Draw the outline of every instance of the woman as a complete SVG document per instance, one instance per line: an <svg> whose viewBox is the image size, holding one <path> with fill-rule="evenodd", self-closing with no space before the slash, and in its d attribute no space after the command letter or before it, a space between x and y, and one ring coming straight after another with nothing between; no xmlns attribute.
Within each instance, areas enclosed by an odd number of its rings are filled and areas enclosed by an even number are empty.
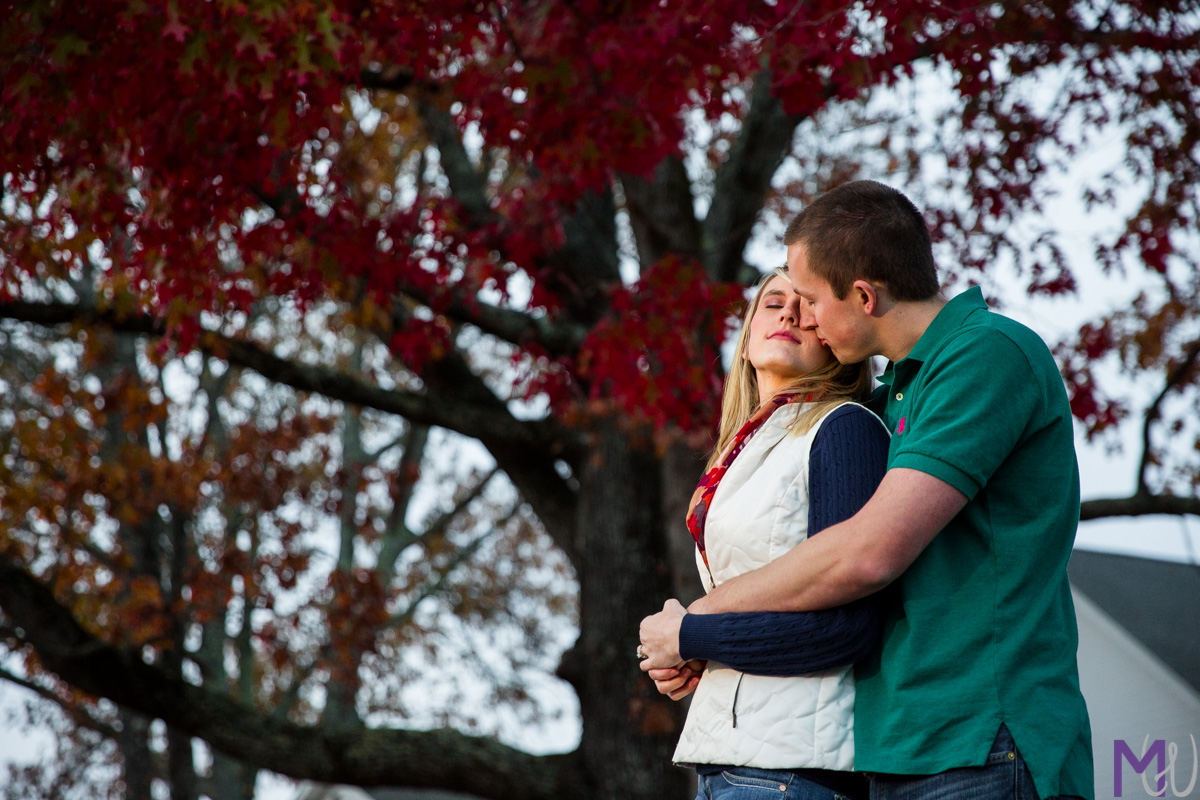
<svg viewBox="0 0 1200 800"><path fill-rule="evenodd" d="M782 270L764 279L745 315L724 394L718 445L692 500L687 523L697 542L697 563L706 589L771 561L813 533L852 516L871 495L885 471L888 435L880 419L853 401L865 400L873 382L868 362L840 365L813 330L801 328L800 301ZM707 659L673 761L697 767L700 800L761 796L764 787L780 798L865 797L866 782L852 772L854 680L850 665L874 647L878 639L878 616L872 603L862 603L822 612L786 614L686 615L680 635L680 654L686 659ZM671 694L677 698L691 689L689 683Z"/></svg>

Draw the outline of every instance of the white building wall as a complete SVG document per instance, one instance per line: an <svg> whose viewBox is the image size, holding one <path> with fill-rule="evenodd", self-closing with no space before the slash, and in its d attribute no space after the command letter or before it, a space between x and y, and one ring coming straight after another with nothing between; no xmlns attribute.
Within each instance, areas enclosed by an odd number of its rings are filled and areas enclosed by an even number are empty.
<svg viewBox="0 0 1200 800"><path fill-rule="evenodd" d="M1176 745L1175 786L1182 797L1200 797L1200 776L1189 792L1185 792L1194 770L1200 771L1193 754L1193 740L1200 746L1200 696L1194 689L1081 592L1073 592L1080 637L1078 654L1081 688L1087 702L1092 727L1096 796L1097 800L1114 799L1114 742L1122 738L1138 756L1148 735L1151 742L1161 739ZM1142 777L1123 761L1122 799L1149 797L1143 785ZM1193 613L1180 610L1179 635L1193 637L1200 635L1200 626ZM1166 798L1174 796L1168 776ZM1156 785L1147 770L1147 786Z"/></svg>

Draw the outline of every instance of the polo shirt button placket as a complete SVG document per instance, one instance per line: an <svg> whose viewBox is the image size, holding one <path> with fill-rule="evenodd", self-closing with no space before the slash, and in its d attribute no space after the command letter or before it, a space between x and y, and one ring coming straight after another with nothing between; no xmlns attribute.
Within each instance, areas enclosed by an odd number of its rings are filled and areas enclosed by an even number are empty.
<svg viewBox="0 0 1200 800"><path fill-rule="evenodd" d="M898 402L903 400L903 392L900 392L896 393L895 398Z"/></svg>

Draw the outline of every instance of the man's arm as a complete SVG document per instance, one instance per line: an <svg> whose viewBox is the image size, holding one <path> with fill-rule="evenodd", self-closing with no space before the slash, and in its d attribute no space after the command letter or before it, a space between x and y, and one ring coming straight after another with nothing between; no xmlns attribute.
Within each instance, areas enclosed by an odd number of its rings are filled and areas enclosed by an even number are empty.
<svg viewBox="0 0 1200 800"><path fill-rule="evenodd" d="M679 652L681 659L710 659L750 674L788 676L803 675L857 662L877 646L881 630L882 614L877 598L869 597L844 606L814 611L719 614L689 614L680 621ZM830 413L818 429L809 453L807 482L808 498L807 530L812 537L853 516L871 498L886 473L890 436L877 417L856 404L844 404Z"/></svg>
<svg viewBox="0 0 1200 800"><path fill-rule="evenodd" d="M666 602L663 611L643 620L639 634L646 655L641 668L648 671L669 667L687 660L713 660L750 674L773 675L802 675L856 662L876 646L881 628L881 612L873 597L845 606L814 611L780 613L765 611L736 614L689 614L674 600ZM847 404L833 411L822 424L810 450L807 488L809 497L807 529L812 537L855 514L872 497L886 471L889 436L877 418L857 405Z"/></svg>
<svg viewBox="0 0 1200 800"><path fill-rule="evenodd" d="M887 472L875 493L858 514L807 539L771 563L726 582L692 604L690 613L712 613L753 611L806 611L840 606L877 591L898 577L917 557L947 523L966 505L968 498L952 485L916 469L894 468Z"/></svg>
<svg viewBox="0 0 1200 800"><path fill-rule="evenodd" d="M893 444L889 469L875 494L853 517L805 541L770 564L725 583L693 606L698 612L811 610L836 606L881 589L899 576L1014 451L1032 415L1046 400L1046 380L1057 380L1057 372L1033 369L1023 348L1003 331L991 328L981 333L949 339L925 368L933 371L917 401L907 409L909 424L901 442ZM999 417L1012 423L1000 426L992 423ZM958 377L951 382L939 377L953 373Z"/></svg>

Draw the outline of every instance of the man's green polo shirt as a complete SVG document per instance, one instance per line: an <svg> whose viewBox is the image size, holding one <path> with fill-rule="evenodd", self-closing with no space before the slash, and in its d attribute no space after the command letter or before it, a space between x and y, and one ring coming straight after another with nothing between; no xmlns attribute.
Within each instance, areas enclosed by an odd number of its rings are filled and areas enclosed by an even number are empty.
<svg viewBox="0 0 1200 800"><path fill-rule="evenodd" d="M988 309L977 287L956 297L943 308L906 358L887 366L877 396L892 433L888 468L912 468L939 478L962 492L970 501L889 589L887 622L881 651L857 667L855 723L856 770L918 775L983 764L1001 722L1009 728L1042 796L1093 796L1090 725L1078 682L1076 620L1067 579L1067 565L1078 524L1079 484L1070 411L1060 374L1044 342L1029 329Z"/></svg>

